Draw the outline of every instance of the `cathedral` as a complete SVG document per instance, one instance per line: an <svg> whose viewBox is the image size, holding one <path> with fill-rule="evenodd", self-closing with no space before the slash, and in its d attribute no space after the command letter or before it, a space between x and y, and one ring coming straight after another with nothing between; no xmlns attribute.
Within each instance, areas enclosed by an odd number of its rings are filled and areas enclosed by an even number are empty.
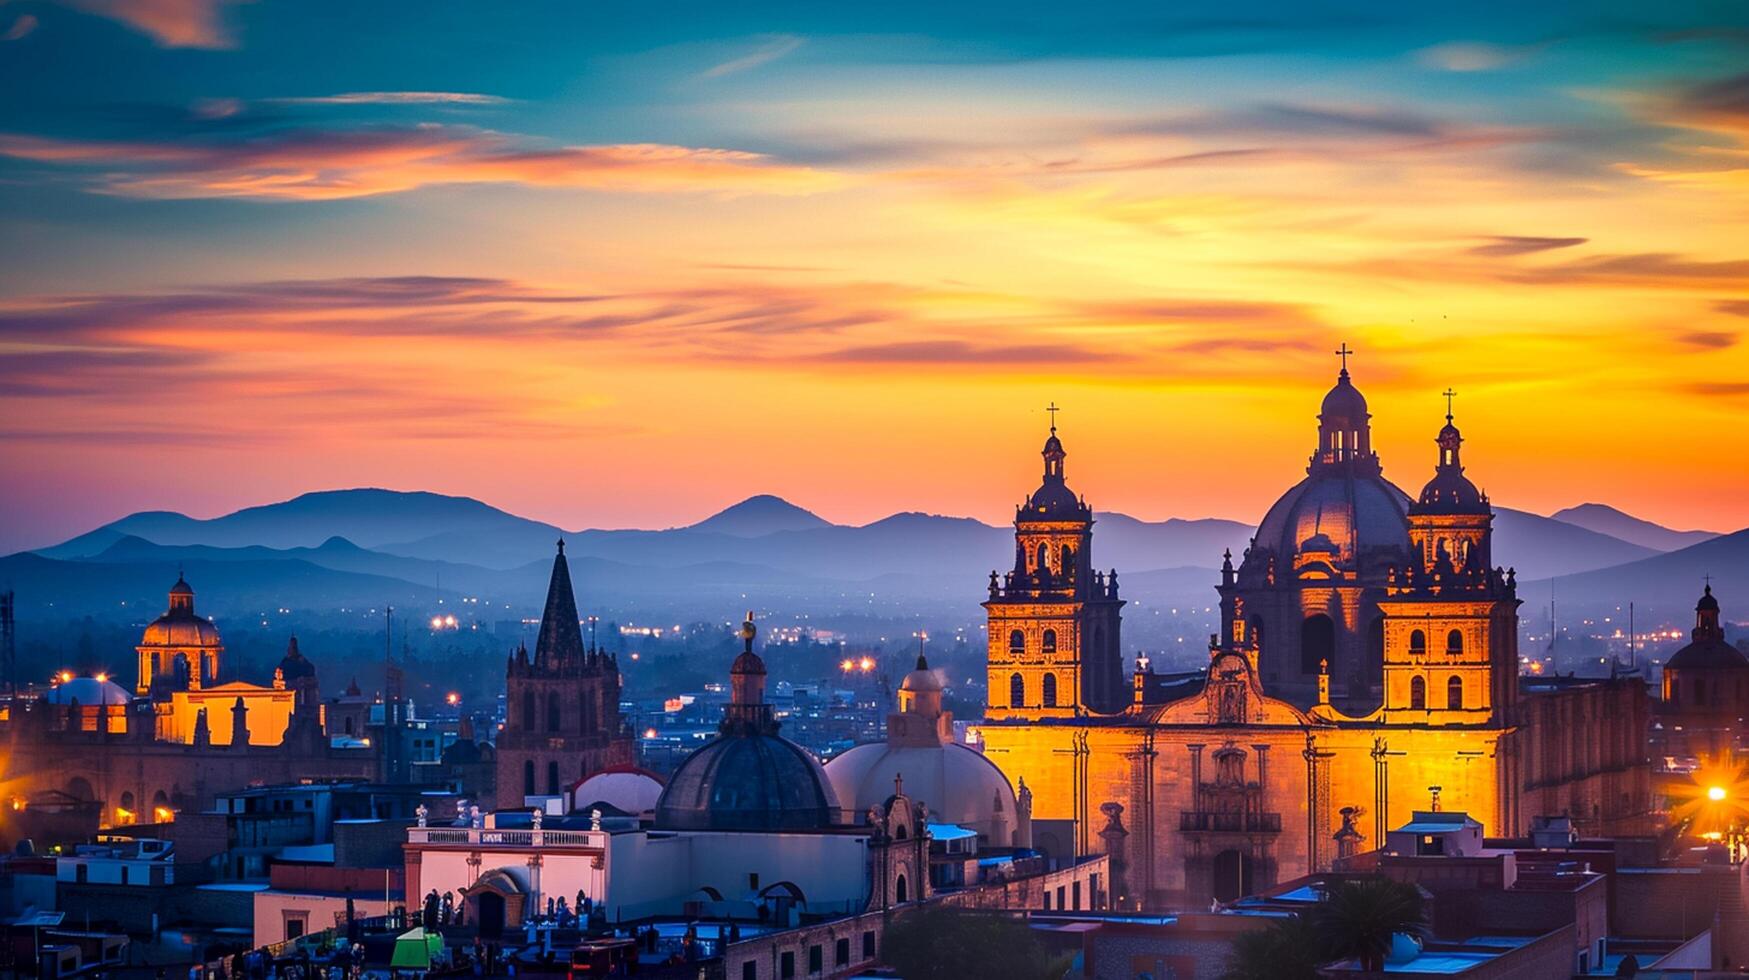
<svg viewBox="0 0 1749 980"><path fill-rule="evenodd" d="M169 591L167 611L146 627L137 646L138 674L132 692L103 674L83 678L66 672L41 696L14 696L0 711L0 752L8 761L0 841L25 836L36 815L65 814L64 828L81 835L106 827L174 820L177 812L210 807L215 795L257 782L289 782L309 778L374 778L380 769L377 754L366 745L330 740L315 665L300 652L295 636L266 686L240 680L220 681L223 643L216 625L196 613L194 589L181 576Z"/></svg>
<svg viewBox="0 0 1749 980"><path fill-rule="evenodd" d="M1369 408L1346 368L1342 370L1321 406L1317 446L1303 479L1271 506L1236 568L1229 554L1220 572L1221 633L1211 637L1207 670L1179 678L1155 675L1144 656L1124 686L1117 572L1094 570L1091 509L1065 484L1065 450L1054 425L1044 448L1044 480L1017 512L1015 568L988 583L989 711L978 732L993 762L1032 789L1034 840L1057 855L1109 853L1114 897L1129 907L1194 907L1247 894L1372 848L1416 810L1465 810L1496 835L1524 833L1536 815L1567 815L1586 833L1630 833L1647 829L1652 799L1644 738L1651 706L1642 680L1519 677L1515 575L1491 564L1492 512L1487 498L1463 473L1460 433L1448 408L1431 479L1414 498L1387 481L1371 441Z"/></svg>
<svg viewBox="0 0 1749 980"><path fill-rule="evenodd" d="M499 807L519 806L527 795L557 796L579 781L608 768L633 764L635 754L632 738L623 723L619 709L620 675L615 657L584 643L563 540L559 542L533 657L523 645L509 657L506 674L506 722L496 738L496 796Z"/></svg>

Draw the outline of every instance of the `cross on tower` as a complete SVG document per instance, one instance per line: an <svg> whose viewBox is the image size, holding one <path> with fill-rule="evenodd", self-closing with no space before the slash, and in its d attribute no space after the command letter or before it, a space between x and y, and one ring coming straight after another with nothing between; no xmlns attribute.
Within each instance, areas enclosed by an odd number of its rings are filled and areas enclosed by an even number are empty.
<svg viewBox="0 0 1749 980"><path fill-rule="evenodd" d="M1334 353L1343 359L1341 368L1342 373L1346 374L1347 370L1346 361L1347 357L1356 352L1349 348L1345 341L1343 342L1338 350L1332 353Z"/></svg>
<svg viewBox="0 0 1749 980"><path fill-rule="evenodd" d="M1050 415L1051 419L1050 424L1050 430L1053 435L1056 431L1055 415L1060 409L1055 405L1054 401L1047 406L1047 411Z"/></svg>
<svg viewBox="0 0 1749 980"><path fill-rule="evenodd" d="M1709 572L1708 574L1703 575L1703 581L1706 587L1710 590L1710 582L1712 577Z"/></svg>
<svg viewBox="0 0 1749 980"><path fill-rule="evenodd" d="M1452 419L1453 415L1452 410L1452 399L1455 397L1456 391L1449 387L1442 393L1447 401L1447 409L1446 418L1449 423Z"/></svg>

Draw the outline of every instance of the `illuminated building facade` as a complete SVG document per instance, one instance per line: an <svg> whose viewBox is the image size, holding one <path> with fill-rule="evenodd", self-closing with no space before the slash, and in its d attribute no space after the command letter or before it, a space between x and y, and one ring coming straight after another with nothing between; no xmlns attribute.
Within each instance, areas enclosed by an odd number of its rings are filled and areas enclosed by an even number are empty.
<svg viewBox="0 0 1749 980"><path fill-rule="evenodd" d="M1720 617L1720 605L1708 582L1696 607L1696 623L1689 643L1674 654L1663 667L1661 703L1658 707L1660 754L1678 759L1718 760L1735 751L1749 710L1749 658L1725 639Z"/></svg>
<svg viewBox="0 0 1749 980"><path fill-rule="evenodd" d="M76 677L66 673L43 697L13 699L0 726L0 749L6 753L8 812L26 814L38 802L89 808L98 828L173 819L176 811L209 806L216 795L257 781L292 782L305 778L378 776L377 756L369 748L333 746L327 737L316 669L292 638L269 686L219 679L223 646L217 626L195 613L194 590L181 577L170 592L168 611L147 627L138 646L140 671L134 695L105 676ZM18 827L0 825L0 837L9 838Z"/></svg>
<svg viewBox="0 0 1749 980"><path fill-rule="evenodd" d="M1188 908L1247 894L1281 880L1330 868L1337 856L1379 846L1386 828L1409 822L1415 810L1457 808L1506 833L1523 833L1534 815L1566 814L1589 834L1647 831L1652 797L1644 750L1650 700L1638 679L1559 679L1520 686L1516 646L1518 600L1513 572L1490 566L1492 510L1460 466L1461 437L1448 412L1434 476L1414 499L1384 481L1368 433L1366 404L1344 368L1320 415L1320 448L1305 479L1270 509L1240 569L1227 562L1221 574L1222 633L1212 637L1206 676L1168 686L1141 657L1124 704L1112 710L1019 713L1002 704L1013 659L1002 647L1009 627L1001 606L991 601L990 719L977 730L994 762L1033 791L1033 840L1053 854L1110 853L1114 896L1132 906Z"/></svg>
<svg viewBox="0 0 1749 980"><path fill-rule="evenodd" d="M1042 483L1016 511L1013 570L1001 575L991 572L986 603L989 652L989 718L998 719L1071 718L1089 711L1106 712L1121 710L1128 697L1123 685L1117 572L1095 571L1092 561L1092 509L1066 486L1064 471L1066 452L1053 424L1043 450L1044 468Z"/></svg>
<svg viewBox="0 0 1749 980"><path fill-rule="evenodd" d="M633 741L622 720L619 707L620 677L615 656L584 643L562 540L555 559L534 656L522 645L509 659L506 675L506 722L496 741L496 795L500 806L520 806L525 796L556 796L579 780L611 767L629 765L634 761Z"/></svg>

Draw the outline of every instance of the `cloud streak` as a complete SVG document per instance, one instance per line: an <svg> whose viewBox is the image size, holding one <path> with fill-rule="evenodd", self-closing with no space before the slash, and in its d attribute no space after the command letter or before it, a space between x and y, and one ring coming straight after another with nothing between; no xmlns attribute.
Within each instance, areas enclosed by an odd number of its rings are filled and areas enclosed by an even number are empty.
<svg viewBox="0 0 1749 980"><path fill-rule="evenodd" d="M61 139L22 134L0 134L0 155L77 170L94 191L121 196L163 199L227 198L290 201L333 200L397 193L439 185L499 183L535 187L652 193L811 194L843 185L842 177L828 172L785 164L761 154L735 150L655 144L547 146L472 127L428 124L344 129L283 129L242 139L193 138L179 141L114 141Z"/></svg>
<svg viewBox="0 0 1749 980"><path fill-rule="evenodd" d="M702 78L713 79L752 70L782 58L794 52L804 44L804 38L791 35L782 35L771 38L751 53L716 64L701 73Z"/></svg>

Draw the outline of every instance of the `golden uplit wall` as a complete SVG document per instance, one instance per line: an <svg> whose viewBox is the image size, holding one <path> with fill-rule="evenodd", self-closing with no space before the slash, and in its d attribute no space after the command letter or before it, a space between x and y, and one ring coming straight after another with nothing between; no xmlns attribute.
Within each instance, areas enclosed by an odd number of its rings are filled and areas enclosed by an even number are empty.
<svg viewBox="0 0 1749 980"><path fill-rule="evenodd" d="M246 723L249 731L249 744L255 746L276 746L281 744L295 706L296 691L268 688L237 682L198 691L178 691L173 693L167 712L160 711L157 721L158 739L188 744L193 742L197 715L205 708L211 745L230 745L233 732L233 708L238 698L242 698L247 709Z"/></svg>

